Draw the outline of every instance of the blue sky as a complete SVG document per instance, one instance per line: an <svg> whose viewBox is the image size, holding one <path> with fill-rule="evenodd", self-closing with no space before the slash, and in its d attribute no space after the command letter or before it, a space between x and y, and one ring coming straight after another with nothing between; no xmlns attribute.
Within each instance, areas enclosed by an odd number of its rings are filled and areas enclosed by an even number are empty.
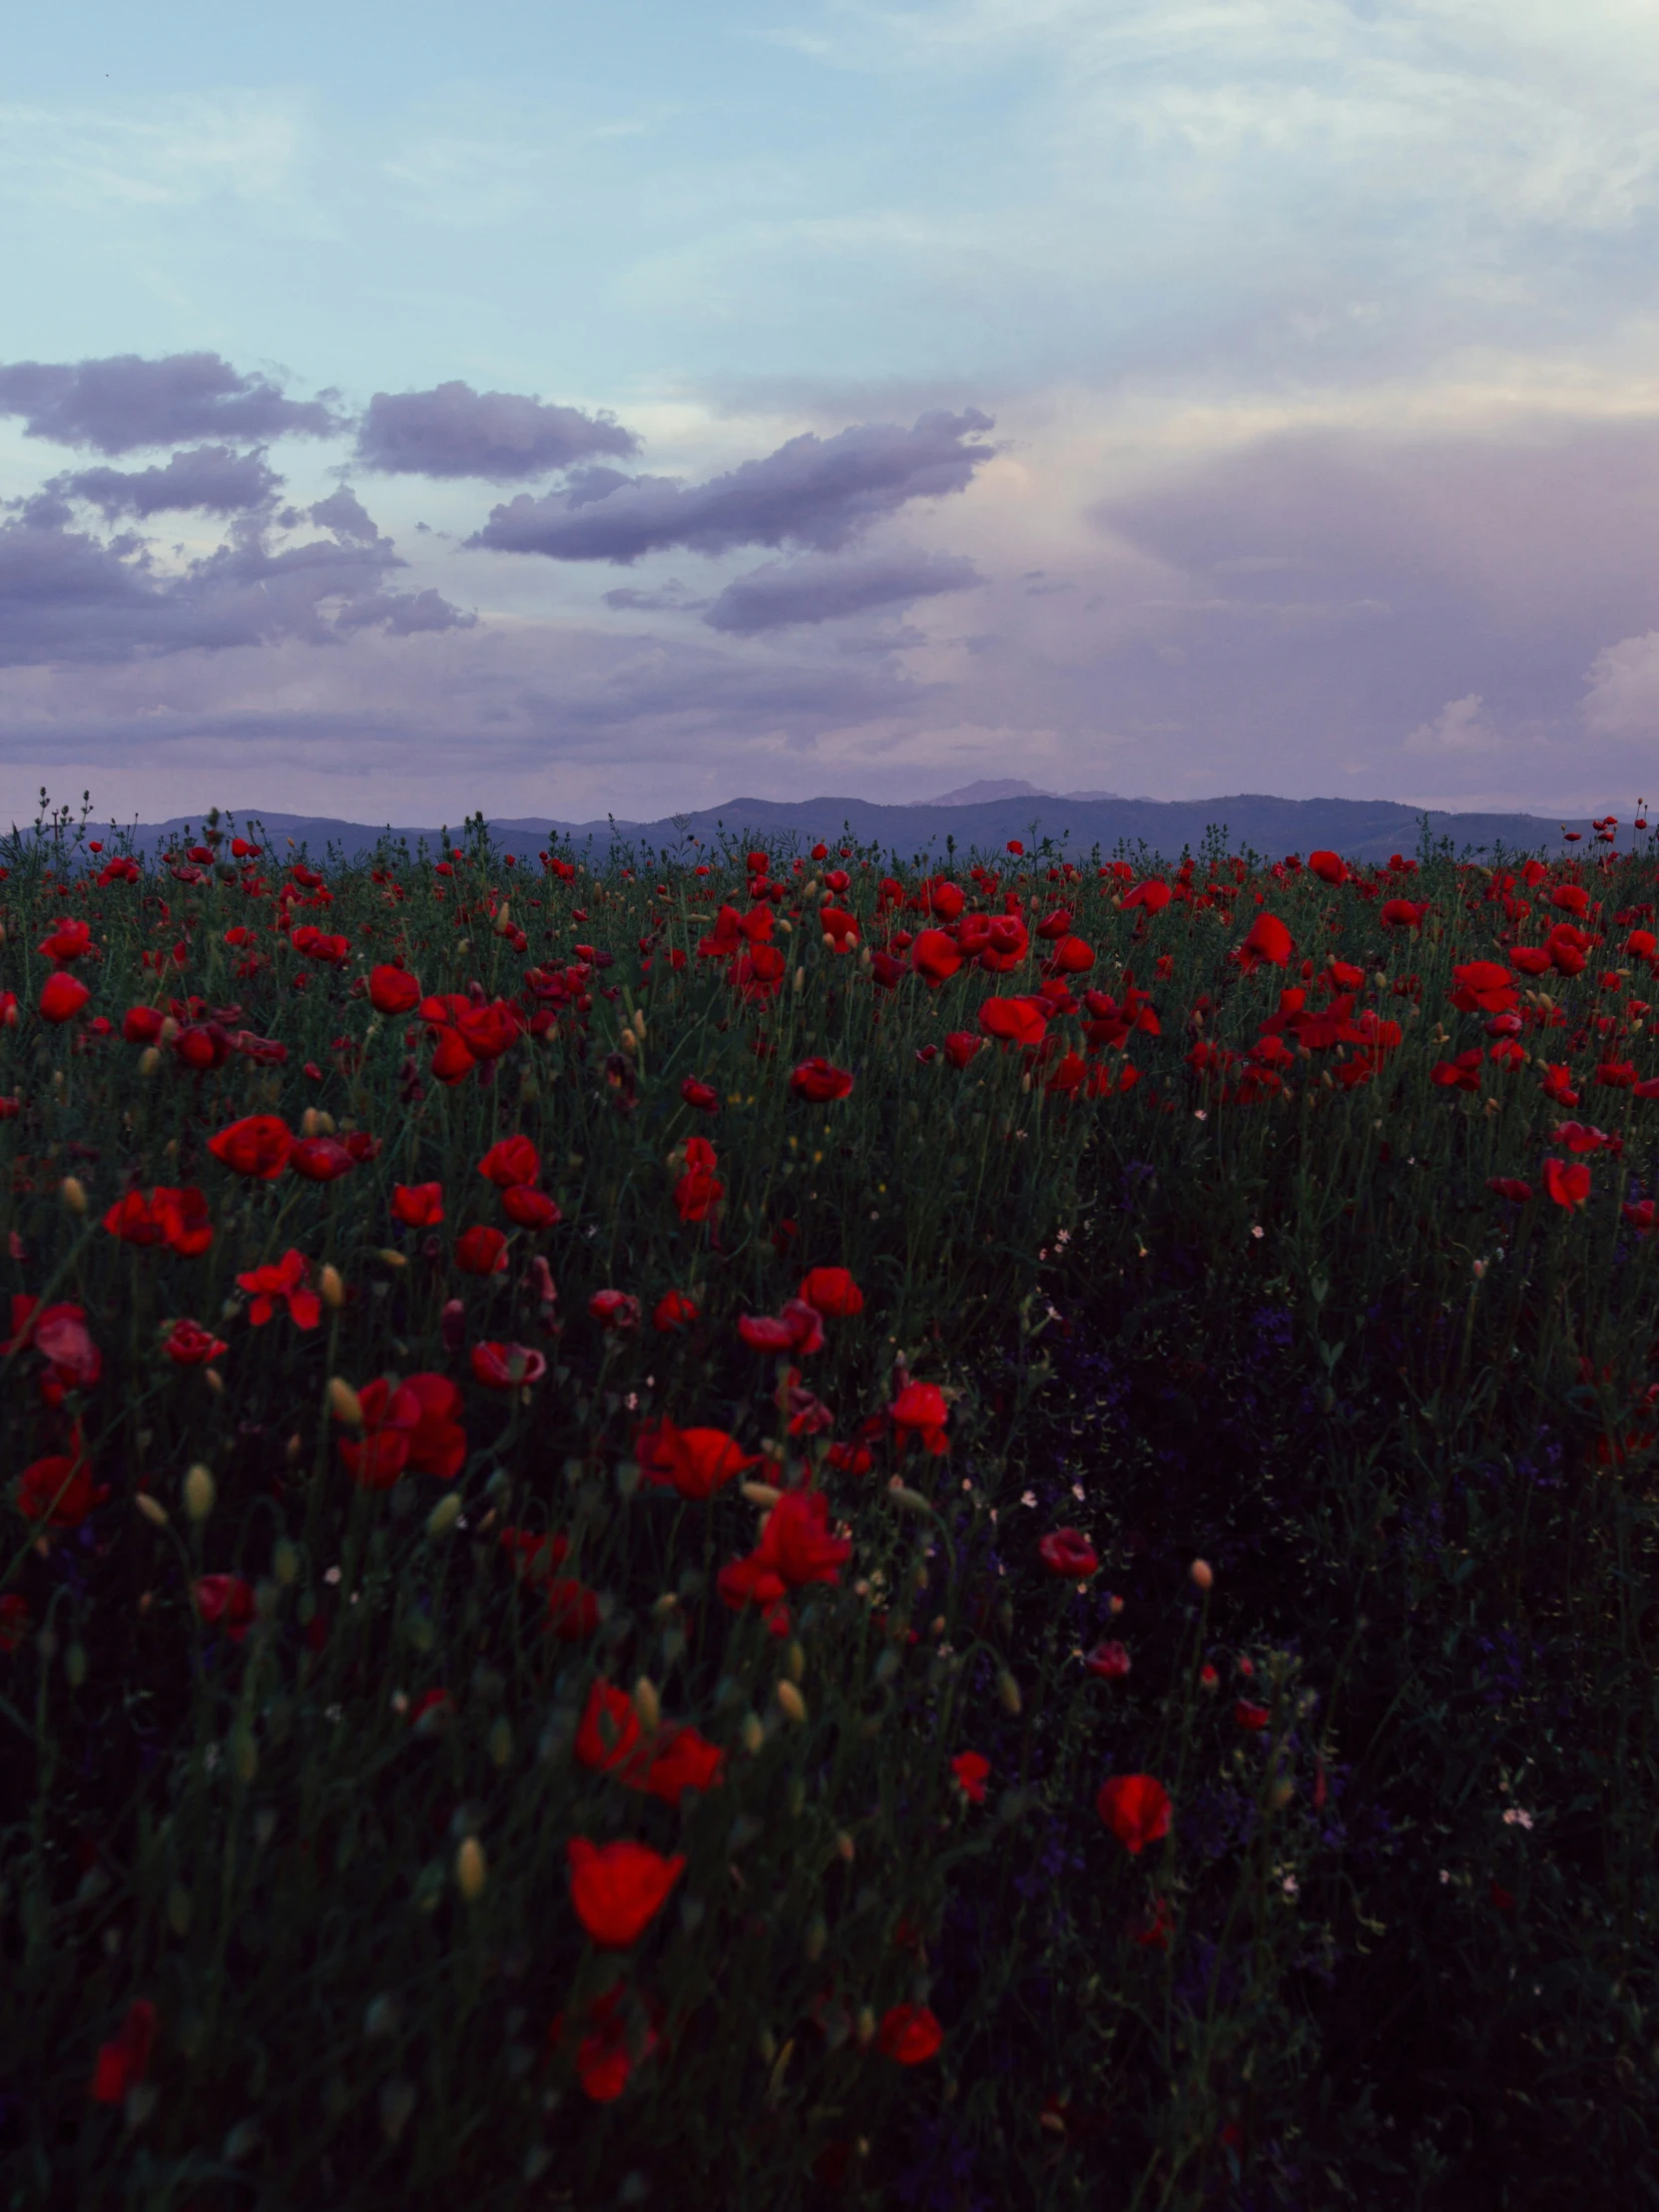
<svg viewBox="0 0 1659 2212"><path fill-rule="evenodd" d="M269 14L177 3L160 13L88 4L0 24L0 816L88 785L102 814L301 804L364 819L527 813L651 815L740 793L916 798L987 774L1173 798L1245 790L1621 812L1658 777L1659 371L1654 370L1659 15L1623 1L937 0L935 5L293 6ZM115 422L86 392L185 390L181 356L223 363L221 396ZM440 466L413 467L442 417Z"/></svg>

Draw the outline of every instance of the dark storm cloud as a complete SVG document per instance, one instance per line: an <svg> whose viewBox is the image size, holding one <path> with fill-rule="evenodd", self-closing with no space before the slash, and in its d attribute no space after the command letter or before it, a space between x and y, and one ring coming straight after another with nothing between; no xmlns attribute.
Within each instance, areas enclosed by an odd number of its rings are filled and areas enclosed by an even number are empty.
<svg viewBox="0 0 1659 2212"><path fill-rule="evenodd" d="M227 515L257 508L273 498L283 480L268 466L262 451L242 453L217 443L176 451L166 464L132 472L97 466L54 479L51 490L96 504L109 519L121 514L142 518L164 511L192 509Z"/></svg>
<svg viewBox="0 0 1659 2212"><path fill-rule="evenodd" d="M604 412L596 416L529 396L498 391L478 392L457 379L424 391L373 394L359 429L355 453L360 464L375 471L441 478L476 477L503 484L537 477L597 454L625 457L638 450L638 438Z"/></svg>
<svg viewBox="0 0 1659 2212"><path fill-rule="evenodd" d="M715 555L746 545L800 545L832 552L912 499L962 491L994 448L966 442L971 434L991 428L990 418L972 408L960 414L924 414L907 430L895 425L857 424L826 439L806 432L766 456L690 488L668 478L643 477L583 486L578 496L555 492L536 499L525 493L497 508L468 545L566 560L604 560L626 565L653 551L677 546Z"/></svg>
<svg viewBox="0 0 1659 2212"><path fill-rule="evenodd" d="M0 365L0 414L23 416L26 435L70 446L87 446L108 455L206 437L262 440L282 435L330 436L348 425L321 400L299 401L287 398L277 384L262 374L243 375L216 353L195 352L148 360L132 353L63 364L23 361Z"/></svg>
<svg viewBox="0 0 1659 2212"><path fill-rule="evenodd" d="M979 586L986 581L966 557L901 550L843 558L808 557L789 563L769 563L729 584L702 619L712 628L748 636L796 624L815 624Z"/></svg>
<svg viewBox="0 0 1659 2212"><path fill-rule="evenodd" d="M388 574L404 565L384 538L364 544L336 524L334 536L274 550L262 524L247 521L218 550L175 574L158 569L143 540L131 534L104 541L57 518L40 502L0 527L0 665L111 664L205 648L264 645L290 638L318 645L372 626L393 634L470 626L472 620L431 591L401 594L385 589Z"/></svg>

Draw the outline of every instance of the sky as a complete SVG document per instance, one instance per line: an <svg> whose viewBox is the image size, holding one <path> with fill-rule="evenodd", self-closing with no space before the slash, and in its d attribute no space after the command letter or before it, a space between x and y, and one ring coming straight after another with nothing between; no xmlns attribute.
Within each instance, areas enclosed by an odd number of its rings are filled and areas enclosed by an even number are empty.
<svg viewBox="0 0 1659 2212"><path fill-rule="evenodd" d="M28 819L39 787L108 821L236 807L423 824L465 815L652 818L737 797L922 799L984 777L1172 800L1246 791L1626 816L1659 786L1659 13L1645 0L486 0L144 10L83 0L0 20L0 820Z"/></svg>

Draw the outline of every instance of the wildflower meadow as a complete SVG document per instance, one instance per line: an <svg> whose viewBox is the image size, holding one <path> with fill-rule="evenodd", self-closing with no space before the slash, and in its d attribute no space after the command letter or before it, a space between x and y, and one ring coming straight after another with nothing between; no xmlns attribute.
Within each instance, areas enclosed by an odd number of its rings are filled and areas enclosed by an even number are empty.
<svg viewBox="0 0 1659 2212"><path fill-rule="evenodd" d="M915 2208L1659 2204L1659 1173L1658 856L1645 824L1603 824L1564 858L1234 854L1219 829L1198 854L881 853L851 839L506 854L485 828L348 863L216 817L161 855L57 814L0 845L0 2174L8 2207Z"/></svg>

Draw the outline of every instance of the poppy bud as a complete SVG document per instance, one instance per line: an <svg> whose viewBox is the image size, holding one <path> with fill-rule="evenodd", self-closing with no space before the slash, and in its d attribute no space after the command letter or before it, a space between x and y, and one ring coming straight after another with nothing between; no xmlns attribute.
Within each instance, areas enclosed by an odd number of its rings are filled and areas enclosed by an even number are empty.
<svg viewBox="0 0 1659 2212"><path fill-rule="evenodd" d="M1296 1785L1289 1777L1282 1777L1274 1785L1270 1794L1270 1802L1275 1810L1283 1810L1291 1804L1296 1794Z"/></svg>
<svg viewBox="0 0 1659 2212"><path fill-rule="evenodd" d="M876 2022L873 2010L867 2005L859 2008L855 2023L856 2039L860 2048L867 2048L874 2038L876 2030Z"/></svg>
<svg viewBox="0 0 1659 2212"><path fill-rule="evenodd" d="M395 1271L400 1270L408 1264L406 1255L391 1248L383 1248L377 1252L377 1257L383 1265Z"/></svg>
<svg viewBox="0 0 1659 2212"><path fill-rule="evenodd" d="M642 1727L650 1734L654 1734L661 1725L662 1716L660 1695L649 1677L642 1675L635 1684L633 1695L634 1709Z"/></svg>
<svg viewBox="0 0 1659 2212"><path fill-rule="evenodd" d="M804 1678L806 1667L806 1656L804 1648L799 1640L792 1640L785 1653L785 1665L791 1680L799 1684Z"/></svg>
<svg viewBox="0 0 1659 2212"><path fill-rule="evenodd" d="M815 1915L809 1923L804 1936L804 1953L809 1963L816 1963L826 1948L828 1937L827 1923L822 1915Z"/></svg>
<svg viewBox="0 0 1659 2212"><path fill-rule="evenodd" d="M751 1712L745 1716L740 1733L744 1749L752 1755L757 1755L764 1746L765 1738L763 1723L755 1713Z"/></svg>
<svg viewBox="0 0 1659 2212"><path fill-rule="evenodd" d="M463 1898L469 1903L474 1902L481 1896L487 1879L487 1866L483 1849L475 1837L468 1836L461 1843L457 1851L454 1866L456 1882Z"/></svg>
<svg viewBox="0 0 1659 2212"><path fill-rule="evenodd" d="M327 1400L332 1417L342 1425L359 1431L363 1425L363 1410L356 1391L342 1378L332 1377L327 1383Z"/></svg>
<svg viewBox="0 0 1659 2212"><path fill-rule="evenodd" d="M794 1682L785 1678L776 1683L775 1694L778 1705L789 1719L798 1724L804 1724L807 1718L807 1707L801 1692Z"/></svg>
<svg viewBox="0 0 1659 2212"><path fill-rule="evenodd" d="M504 937L511 934L513 926L510 913L510 901L504 901L501 906L494 920L493 929L496 935Z"/></svg>
<svg viewBox="0 0 1659 2212"><path fill-rule="evenodd" d="M183 1496L187 1514L193 1522L200 1523L206 1520L214 1509L217 1492L214 1476L207 1466L199 1462L191 1466L184 1479Z"/></svg>
<svg viewBox="0 0 1659 2212"><path fill-rule="evenodd" d="M774 1485L746 1480L740 1486L742 1495L751 1503L764 1510L768 1511L778 1503L784 1493Z"/></svg>
<svg viewBox="0 0 1659 2212"><path fill-rule="evenodd" d="M621 1049L627 1057L632 1058L637 1055L638 1041L631 1028L624 1027L621 1031L619 1040Z"/></svg>
<svg viewBox="0 0 1659 2212"><path fill-rule="evenodd" d="M855 1847L853 1839L849 1833L843 1830L837 1833L835 1847L838 1856L847 1864L852 1864L855 1854Z"/></svg>
<svg viewBox="0 0 1659 2212"><path fill-rule="evenodd" d="M330 1264L325 1264L318 1275L318 1293L324 1304L334 1311L343 1306L345 1294L343 1282L337 1270Z"/></svg>
<svg viewBox="0 0 1659 2212"><path fill-rule="evenodd" d="M795 971L792 987L795 994L799 995L804 991L806 979L806 972L804 967L798 966Z"/></svg>
<svg viewBox="0 0 1659 2212"><path fill-rule="evenodd" d="M426 1531L429 1537L436 1538L445 1534L453 1527L460 1516L462 1501L457 1493L451 1492L435 1505L427 1518Z"/></svg>
<svg viewBox="0 0 1659 2212"><path fill-rule="evenodd" d="M1005 1670L998 1676L997 1687L999 1699L1005 1710L1012 1716L1018 1716L1022 1709L1022 1699L1019 1684L1011 1673Z"/></svg>
<svg viewBox="0 0 1659 2212"><path fill-rule="evenodd" d="M135 1498L135 1503L142 1514L158 1528L168 1526L170 1518L166 1509L159 1500L144 1492L138 1492Z"/></svg>
<svg viewBox="0 0 1659 2212"><path fill-rule="evenodd" d="M88 1205L87 1193L81 1181L76 1176L68 1176L62 1179L59 1189L61 1199L67 1210L78 1216L86 1215Z"/></svg>
<svg viewBox="0 0 1659 2212"><path fill-rule="evenodd" d="M152 1044L143 1051L137 1064L140 1075L147 1078L154 1075L161 1064L162 1055L158 1047Z"/></svg>
<svg viewBox="0 0 1659 2212"><path fill-rule="evenodd" d="M1201 1558L1193 1561L1189 1570L1191 1581L1200 1591L1207 1594L1213 1586L1214 1578L1213 1570L1207 1561Z"/></svg>
<svg viewBox="0 0 1659 2212"><path fill-rule="evenodd" d="M291 1539L284 1537L277 1542L273 1555L273 1569L276 1582L283 1587L289 1587L296 1579L300 1561L298 1549Z"/></svg>

